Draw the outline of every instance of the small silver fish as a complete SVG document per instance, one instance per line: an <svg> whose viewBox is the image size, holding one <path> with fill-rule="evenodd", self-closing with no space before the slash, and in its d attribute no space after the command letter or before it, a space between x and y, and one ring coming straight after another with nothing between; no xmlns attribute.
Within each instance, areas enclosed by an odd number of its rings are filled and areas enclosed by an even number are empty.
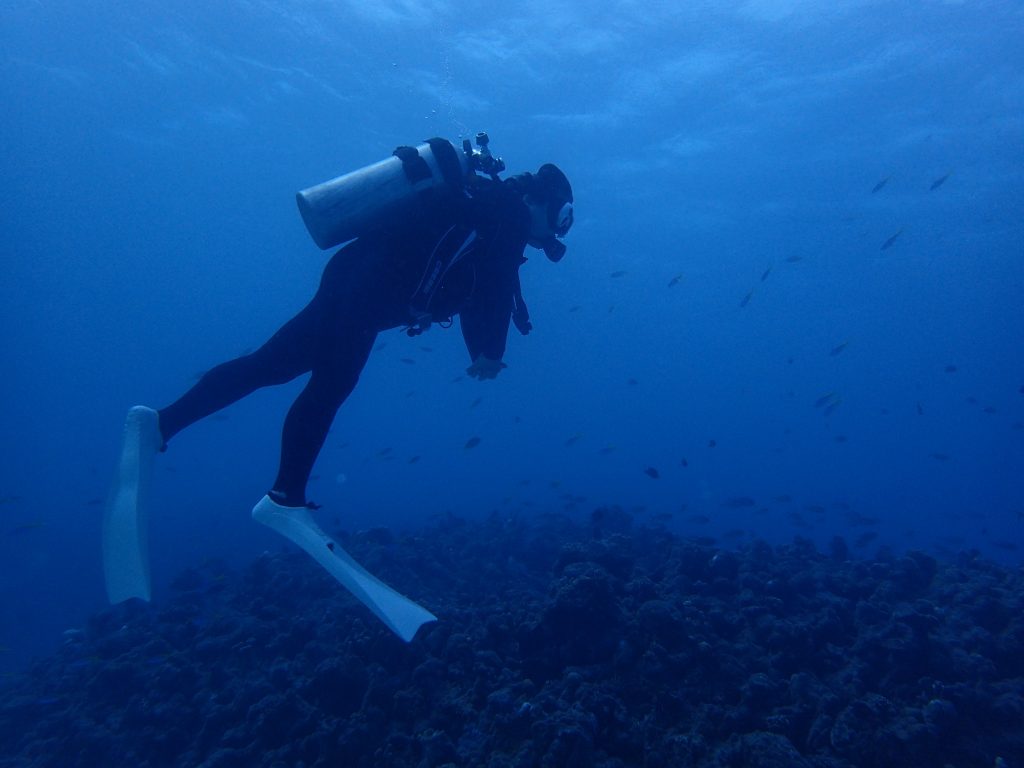
<svg viewBox="0 0 1024 768"><path fill-rule="evenodd" d="M895 242L899 238L903 231L902 229L901 229L888 238L881 246L880 250L884 251L890 248Z"/></svg>
<svg viewBox="0 0 1024 768"><path fill-rule="evenodd" d="M933 181L928 191L933 191L937 189L942 186L951 175L951 171Z"/></svg>

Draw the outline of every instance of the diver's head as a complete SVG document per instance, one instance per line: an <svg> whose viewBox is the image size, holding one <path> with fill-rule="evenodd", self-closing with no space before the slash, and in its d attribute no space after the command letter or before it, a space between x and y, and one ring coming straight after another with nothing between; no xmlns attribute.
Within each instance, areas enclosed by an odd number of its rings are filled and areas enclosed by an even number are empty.
<svg viewBox="0 0 1024 768"><path fill-rule="evenodd" d="M520 177L524 190L523 200L530 212L530 228L528 242L531 246L543 249L547 257L555 263L564 256L567 247L561 242L573 224L573 194L568 180L562 171L552 164L543 164L536 174L524 174Z"/></svg>

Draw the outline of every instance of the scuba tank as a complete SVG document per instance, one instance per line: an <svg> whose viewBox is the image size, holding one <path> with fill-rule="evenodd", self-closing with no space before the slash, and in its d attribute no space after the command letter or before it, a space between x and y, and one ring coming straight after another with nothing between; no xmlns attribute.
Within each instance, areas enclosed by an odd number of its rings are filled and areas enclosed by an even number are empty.
<svg viewBox="0 0 1024 768"><path fill-rule="evenodd" d="M434 138L417 147L402 146L396 149L392 157L300 191L296 196L298 207L309 234L320 249L327 249L357 237L405 213L416 201L419 194L446 184L461 192L477 171L486 173L496 180L505 167L504 162L490 153L488 134L481 132L476 135L476 150L466 138L460 152L446 139Z"/></svg>

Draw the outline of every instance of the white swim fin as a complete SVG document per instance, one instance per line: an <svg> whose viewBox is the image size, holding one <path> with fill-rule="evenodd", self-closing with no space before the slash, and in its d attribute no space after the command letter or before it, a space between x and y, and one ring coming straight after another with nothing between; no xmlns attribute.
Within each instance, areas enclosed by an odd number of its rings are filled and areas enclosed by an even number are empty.
<svg viewBox="0 0 1024 768"><path fill-rule="evenodd" d="M148 509L154 460L162 444L157 411L143 406L135 406L129 410L124 425L122 447L114 483L107 501L103 524L103 547L105 579L108 597L111 603L118 603L133 597L150 600L150 572L147 541Z"/></svg>
<svg viewBox="0 0 1024 768"><path fill-rule="evenodd" d="M410 642L422 624L438 620L432 613L400 594L365 570L336 542L321 530L305 507L287 507L278 504L266 495L253 509L252 514L254 520L265 525L295 543L310 555L405 642Z"/></svg>

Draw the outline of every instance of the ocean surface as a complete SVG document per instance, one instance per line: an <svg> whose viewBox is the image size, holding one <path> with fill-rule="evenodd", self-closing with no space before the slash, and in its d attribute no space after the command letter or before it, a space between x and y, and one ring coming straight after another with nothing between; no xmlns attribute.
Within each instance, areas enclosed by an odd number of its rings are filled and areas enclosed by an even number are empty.
<svg viewBox="0 0 1024 768"><path fill-rule="evenodd" d="M731 2L465 3L246 0L120 3L7 0L0 8L0 310L4 372L0 383L0 766L669 765L1024 765L1024 219L1024 6L1020 2L747 0ZM310 299L329 256L311 241L294 203L295 191L388 157L394 148L440 135L458 143L484 130L512 174L554 161L573 182L576 221L558 265L531 248L520 276L534 331L510 334L505 369L494 381L472 381L458 324L409 339L400 329L381 334L355 391L339 412L308 487L321 525L368 567L439 616L404 645L301 552L249 517L275 477L283 418L304 380L261 391L182 432L156 460L150 526L154 600L107 605L99 531L129 406L167 406L212 366L256 348Z"/></svg>

